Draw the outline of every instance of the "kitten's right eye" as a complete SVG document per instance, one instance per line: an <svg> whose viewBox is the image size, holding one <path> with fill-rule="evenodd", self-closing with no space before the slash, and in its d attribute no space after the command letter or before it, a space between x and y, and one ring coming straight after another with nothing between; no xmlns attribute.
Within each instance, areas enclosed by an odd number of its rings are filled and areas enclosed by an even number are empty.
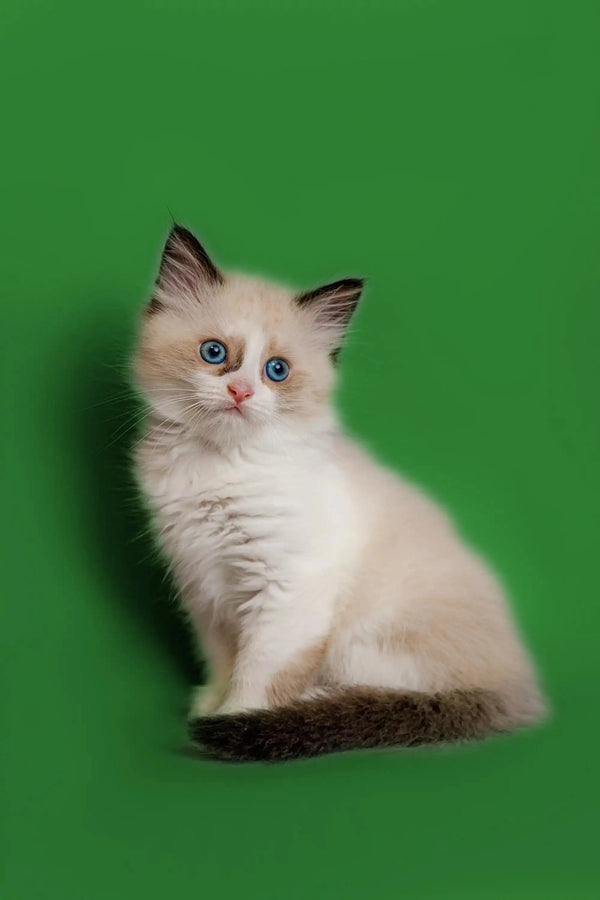
<svg viewBox="0 0 600 900"><path fill-rule="evenodd" d="M212 364L221 364L225 361L227 353L225 346L220 342L212 340L208 340L203 342L200 346L200 354L203 360Z"/></svg>

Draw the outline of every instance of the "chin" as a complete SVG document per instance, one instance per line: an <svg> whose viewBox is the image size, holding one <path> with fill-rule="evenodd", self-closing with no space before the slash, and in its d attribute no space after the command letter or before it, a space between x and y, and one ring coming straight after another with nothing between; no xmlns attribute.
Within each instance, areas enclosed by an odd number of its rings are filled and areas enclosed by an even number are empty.
<svg viewBox="0 0 600 900"><path fill-rule="evenodd" d="M221 409L208 416L200 422L189 423L191 430L204 440L221 447L234 446L240 443L256 430L259 425L252 416L240 410Z"/></svg>

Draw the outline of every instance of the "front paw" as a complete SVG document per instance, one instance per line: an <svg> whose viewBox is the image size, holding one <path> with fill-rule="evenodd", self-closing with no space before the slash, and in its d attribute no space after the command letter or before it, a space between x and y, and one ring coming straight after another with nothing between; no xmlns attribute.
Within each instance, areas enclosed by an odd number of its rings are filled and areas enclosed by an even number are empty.
<svg viewBox="0 0 600 900"><path fill-rule="evenodd" d="M217 707L214 712L218 715L231 715L248 711L248 707L237 701L227 700Z"/></svg>
<svg viewBox="0 0 600 900"><path fill-rule="evenodd" d="M218 715L235 715L241 713L253 712L260 709L265 709L269 707L266 702L261 702L257 699L253 700L237 697L228 697L220 704L214 712Z"/></svg>
<svg viewBox="0 0 600 900"><path fill-rule="evenodd" d="M219 707L222 697L222 691L218 689L216 685L208 684L195 687L193 693L190 707L189 718L192 720L196 718L214 714Z"/></svg>

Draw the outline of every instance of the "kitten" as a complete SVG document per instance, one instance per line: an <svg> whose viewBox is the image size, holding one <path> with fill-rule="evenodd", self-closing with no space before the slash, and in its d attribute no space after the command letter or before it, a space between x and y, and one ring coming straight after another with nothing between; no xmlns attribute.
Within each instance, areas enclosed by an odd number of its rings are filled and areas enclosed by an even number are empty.
<svg viewBox="0 0 600 900"><path fill-rule="evenodd" d="M210 680L193 697L190 728L193 739L213 755L234 760L275 760L378 745L412 745L468 739L510 730L540 718L544 709L532 668L513 626L499 586L480 559L463 544L445 513L422 493L382 467L340 431L330 400L341 342L362 291L363 281L349 278L302 294L249 277L222 274L190 231L174 225L166 244L154 293L143 314L134 374L151 410L136 455L137 474L164 551L176 577L184 610L210 667Z"/></svg>

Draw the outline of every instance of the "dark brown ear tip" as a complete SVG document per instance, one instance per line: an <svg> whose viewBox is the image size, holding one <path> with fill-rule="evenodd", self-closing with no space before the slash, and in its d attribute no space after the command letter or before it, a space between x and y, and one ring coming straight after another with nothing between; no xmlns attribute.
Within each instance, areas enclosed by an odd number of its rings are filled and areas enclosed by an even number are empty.
<svg viewBox="0 0 600 900"><path fill-rule="evenodd" d="M190 230L178 223L174 223L171 228L167 239L167 243L170 243L174 240L179 240L185 243L192 244L198 243L194 235Z"/></svg>
<svg viewBox="0 0 600 900"><path fill-rule="evenodd" d="M350 294L354 294L360 296L366 284L366 279L362 277L352 277L343 279L336 283L333 284L337 291L341 290Z"/></svg>
<svg viewBox="0 0 600 900"><path fill-rule="evenodd" d="M361 293L364 289L367 283L367 279L363 277L358 278L354 278L349 280L355 285L357 293Z"/></svg>
<svg viewBox="0 0 600 900"><path fill-rule="evenodd" d="M174 222L170 229L164 249L159 276L159 280L168 273L169 266L180 257L185 257L185 267L187 271L187 280L192 284L197 281L206 280L216 285L220 285L224 283L223 277L194 233L179 223ZM181 269L180 269L178 274L181 279Z"/></svg>

